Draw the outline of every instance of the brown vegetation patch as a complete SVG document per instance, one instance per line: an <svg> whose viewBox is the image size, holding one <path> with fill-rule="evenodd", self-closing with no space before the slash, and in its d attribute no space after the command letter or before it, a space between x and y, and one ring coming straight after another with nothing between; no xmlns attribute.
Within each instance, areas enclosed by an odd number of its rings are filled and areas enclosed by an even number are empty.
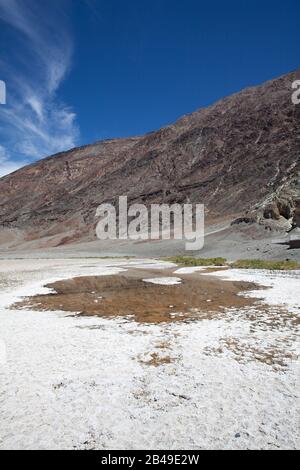
<svg viewBox="0 0 300 470"><path fill-rule="evenodd" d="M219 347L215 348L206 348L206 354L211 355L212 353L217 354L223 354L225 350L230 351L238 362L245 363L255 361L280 369L286 368L289 363L298 359L298 355L291 351L286 350L288 345L278 344L252 345L247 342L244 342L237 338L221 338Z"/></svg>
<svg viewBox="0 0 300 470"><path fill-rule="evenodd" d="M169 356L161 356L157 353L155 352L150 355L151 359L147 360L141 360L140 358L140 362L141 364L150 366L157 367L164 365L168 365L175 361L174 360L174 359Z"/></svg>

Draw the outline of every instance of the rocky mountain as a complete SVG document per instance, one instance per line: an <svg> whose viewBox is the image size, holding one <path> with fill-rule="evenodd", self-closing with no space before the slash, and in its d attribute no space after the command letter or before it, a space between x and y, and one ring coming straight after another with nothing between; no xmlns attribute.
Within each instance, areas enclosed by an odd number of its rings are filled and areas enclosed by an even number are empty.
<svg viewBox="0 0 300 470"><path fill-rule="evenodd" d="M300 190L300 106L292 103L292 82L300 77L299 70L256 87L247 89L211 106L184 117L174 124L141 137L104 141L56 155L37 162L1 179L0 184L1 199L0 206L0 244L16 246L23 241L42 240L47 246L55 246L75 241L95 239L95 214L97 206L104 202L116 202L119 195L127 195L130 202L155 203L193 202L206 204L207 221L211 223L221 221L255 223L277 224L287 231L292 223L299 224Z"/></svg>

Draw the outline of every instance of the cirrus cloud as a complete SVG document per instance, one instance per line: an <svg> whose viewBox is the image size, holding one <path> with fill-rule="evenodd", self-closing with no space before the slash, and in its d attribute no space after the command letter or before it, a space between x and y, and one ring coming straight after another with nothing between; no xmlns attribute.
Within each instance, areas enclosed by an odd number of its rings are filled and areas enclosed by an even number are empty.
<svg viewBox="0 0 300 470"><path fill-rule="evenodd" d="M0 146L0 178L15 171L24 166L28 163L27 161L23 161L15 162L11 160L10 156L5 148L1 145Z"/></svg>
<svg viewBox="0 0 300 470"><path fill-rule="evenodd" d="M76 115L72 109L61 101L58 96L58 90L71 68L73 45L67 18L68 0L53 0L49 2L41 2L37 0L0 0L0 24L8 46L0 56L0 78L6 82L7 90L7 105L0 107L0 137L2 157L0 157L0 175L10 172L25 163L74 147L78 141L79 132L76 122Z"/></svg>

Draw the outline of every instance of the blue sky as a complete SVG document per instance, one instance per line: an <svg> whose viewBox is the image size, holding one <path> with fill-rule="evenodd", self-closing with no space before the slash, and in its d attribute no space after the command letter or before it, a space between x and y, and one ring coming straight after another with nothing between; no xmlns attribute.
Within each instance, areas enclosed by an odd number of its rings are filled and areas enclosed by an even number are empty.
<svg viewBox="0 0 300 470"><path fill-rule="evenodd" d="M258 84L299 67L300 24L300 0L250 0L205 1L197 0L139 0L0 0L0 80L5 80L7 87L7 105L0 105L0 176L42 157L76 146L108 138L142 134L173 122L180 117L245 87Z"/></svg>

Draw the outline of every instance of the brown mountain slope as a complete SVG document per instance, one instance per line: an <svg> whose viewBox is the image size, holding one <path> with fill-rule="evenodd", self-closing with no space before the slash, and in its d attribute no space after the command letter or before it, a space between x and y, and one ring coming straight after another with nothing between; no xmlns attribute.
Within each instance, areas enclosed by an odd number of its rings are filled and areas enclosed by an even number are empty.
<svg viewBox="0 0 300 470"><path fill-rule="evenodd" d="M103 202L113 202L120 195L128 195L130 202L196 202L205 204L208 220L232 220L250 210L272 204L276 194L284 193L284 201L292 197L292 212L299 192L300 150L300 106L292 104L292 82L300 77L300 70L258 87L247 89L206 109L201 109L172 125L142 137L105 141L47 158L0 179L0 243L44 238L50 246L82 239L93 239L96 207ZM270 217L275 216L270 207Z"/></svg>

